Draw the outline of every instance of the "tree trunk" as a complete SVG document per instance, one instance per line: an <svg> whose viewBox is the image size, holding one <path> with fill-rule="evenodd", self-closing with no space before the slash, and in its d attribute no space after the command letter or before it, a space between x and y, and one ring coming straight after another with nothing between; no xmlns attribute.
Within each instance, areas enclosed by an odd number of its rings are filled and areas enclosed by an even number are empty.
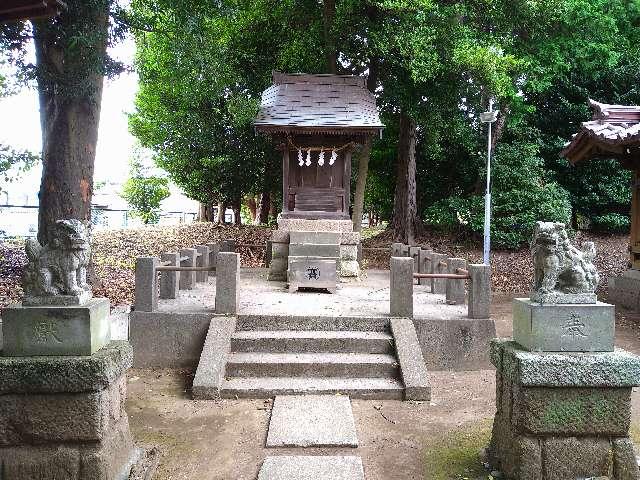
<svg viewBox="0 0 640 480"><path fill-rule="evenodd" d="M44 244L51 240L52 227L56 221L63 219L77 219L90 222L94 168L103 85L103 74L101 66L92 67L85 62L83 50L91 49L91 57L102 58L106 55L108 28L108 2L96 2L94 7L84 7L81 14L70 8L57 22L63 22L71 28L89 31L82 41L89 43L75 49L65 47L65 42L59 40L57 28L47 21L34 21L34 41L35 45L42 134L42 162L43 166L39 198L38 240Z"/></svg>
<svg viewBox="0 0 640 480"><path fill-rule="evenodd" d="M249 209L251 217L251 223L255 223L257 216L257 209L258 207L254 196L249 196L251 197L247 197L247 205Z"/></svg>
<svg viewBox="0 0 640 480"><path fill-rule="evenodd" d="M226 223L225 219L226 203L224 202L219 202L218 205L216 223L221 224L221 225Z"/></svg>
<svg viewBox="0 0 640 480"><path fill-rule="evenodd" d="M359 233L362 229L362 218L364 205L364 201L370 156L372 145L372 139L370 136L366 141L359 156L358 165L358 170L354 197L352 221L353 221L353 230Z"/></svg>
<svg viewBox="0 0 640 480"><path fill-rule="evenodd" d="M420 232L422 226L417 214L416 191L416 166L415 159L416 137L416 122L405 113L401 111L400 120L396 182L392 226L395 241L407 244L413 244L416 234Z"/></svg>
<svg viewBox="0 0 640 480"><path fill-rule="evenodd" d="M232 208L234 215L234 224L236 225L240 225L242 224L241 215L241 200L242 199L238 198L232 202Z"/></svg>
<svg viewBox="0 0 640 480"><path fill-rule="evenodd" d="M260 201L257 212L256 218L254 223L257 225L264 225L268 223L269 213L271 209L271 198L269 192L263 192L260 197Z"/></svg>
<svg viewBox="0 0 640 480"><path fill-rule="evenodd" d="M336 10L335 0L324 0L324 30L325 52L325 59L328 73L335 74L337 73L337 50L334 36L332 31Z"/></svg>

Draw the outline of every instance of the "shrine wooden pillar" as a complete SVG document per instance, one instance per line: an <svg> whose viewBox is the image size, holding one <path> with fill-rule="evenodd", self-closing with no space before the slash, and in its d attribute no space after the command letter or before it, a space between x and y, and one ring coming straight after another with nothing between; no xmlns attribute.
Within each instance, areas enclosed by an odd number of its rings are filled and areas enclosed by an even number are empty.
<svg viewBox="0 0 640 480"><path fill-rule="evenodd" d="M282 206L282 212L289 212L289 177L290 155L288 145L283 146L283 161L282 165L283 177L283 183Z"/></svg>
<svg viewBox="0 0 640 480"><path fill-rule="evenodd" d="M630 257L630 266L634 269L640 269L640 170L636 169L633 171L632 184L631 224L630 241L629 245Z"/></svg>

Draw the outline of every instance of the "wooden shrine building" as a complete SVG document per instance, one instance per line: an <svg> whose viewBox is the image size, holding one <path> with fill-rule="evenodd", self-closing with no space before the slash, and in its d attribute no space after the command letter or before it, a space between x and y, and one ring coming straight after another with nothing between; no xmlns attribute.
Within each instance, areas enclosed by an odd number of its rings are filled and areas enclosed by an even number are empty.
<svg viewBox="0 0 640 480"><path fill-rule="evenodd" d="M580 130L567 145L561 153L573 166L590 159L611 158L618 160L623 168L633 171L631 217L631 228L629 248L630 255L629 270L623 275L609 281L610 300L640 311L640 147L640 107L604 104L589 100L594 112L592 120L582 123Z"/></svg>
<svg viewBox="0 0 640 480"><path fill-rule="evenodd" d="M381 134L384 127L379 118L374 95L366 88L366 77L334 75L290 74L273 72L273 85L263 92L260 111L254 123L256 131L270 136L282 152L283 189L282 212L278 217L278 228L271 236L271 260L269 267L269 280L288 280L290 287L298 283L302 270L319 266L343 277L359 277L358 249L360 245L360 232L354 232L350 214L351 157L356 145L363 144L370 138ZM331 286L328 291L335 291L335 278Z"/></svg>
<svg viewBox="0 0 640 480"><path fill-rule="evenodd" d="M349 219L351 166L351 156L355 145L364 143L368 137L381 134L383 127L378 114L374 95L366 88L366 77L333 75L289 74L273 72L273 85L263 92L260 111L254 123L256 131L269 135L277 141L278 147L283 153L283 207L281 218L322 219Z"/></svg>

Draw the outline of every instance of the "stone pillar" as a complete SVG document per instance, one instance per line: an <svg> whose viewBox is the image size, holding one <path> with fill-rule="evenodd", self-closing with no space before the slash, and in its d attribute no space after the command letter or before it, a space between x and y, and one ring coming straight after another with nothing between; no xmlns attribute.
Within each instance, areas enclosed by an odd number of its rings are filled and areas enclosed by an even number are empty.
<svg viewBox="0 0 640 480"><path fill-rule="evenodd" d="M276 230L272 232L271 241L271 256L268 276L268 280L273 281L286 281L287 277L290 235L288 231Z"/></svg>
<svg viewBox="0 0 640 480"><path fill-rule="evenodd" d="M236 241L233 239L225 239L220 242L220 247L219 251L222 252L235 252L236 250Z"/></svg>
<svg viewBox="0 0 640 480"><path fill-rule="evenodd" d="M217 243L210 243L206 245L209 247L209 266L212 267L216 267L216 261L217 255L219 251L219 244ZM208 272L208 276L215 276L216 272L213 270Z"/></svg>
<svg viewBox="0 0 640 480"><path fill-rule="evenodd" d="M209 267L209 246L199 245L195 247L198 254L196 262L196 267ZM196 282L207 282L209 274L209 272L205 271L196 272Z"/></svg>
<svg viewBox="0 0 640 480"><path fill-rule="evenodd" d="M481 319L490 318L491 292L491 271L490 266L482 264L469 264L468 269L471 277L469 286L468 305L468 317L474 319Z"/></svg>
<svg viewBox="0 0 640 480"><path fill-rule="evenodd" d="M464 304L465 300L465 279L446 279L446 300L449 305L457 305ZM467 263L465 259L459 258L449 258L446 260L447 264L447 273L452 274L457 274L457 269L466 269Z"/></svg>
<svg viewBox="0 0 640 480"><path fill-rule="evenodd" d="M128 477L131 467L137 460L140 454L133 443L125 407L127 385L126 371L132 364L132 350L127 341L113 341L92 356L6 357L0 357L0 464L0 477L9 480L53 479L76 480L114 480Z"/></svg>
<svg viewBox="0 0 640 480"><path fill-rule="evenodd" d="M196 271L181 271L179 278L179 290L192 290L196 282ZM179 263L183 267L192 267L196 266L196 250L188 248L189 249L181 249L180 252L181 257L187 257Z"/></svg>
<svg viewBox="0 0 640 480"><path fill-rule="evenodd" d="M413 266L413 270L416 274L419 270L419 256L421 249L419 246L411 246L413 247L409 247L409 257L413 259L414 261Z"/></svg>
<svg viewBox="0 0 640 480"><path fill-rule="evenodd" d="M266 241L265 256L265 268L269 268L272 258L272 251L273 243L270 239Z"/></svg>
<svg viewBox="0 0 640 480"><path fill-rule="evenodd" d="M640 475L629 434L632 388L640 384L640 357L619 349L614 352L572 354L527 352L514 342L496 338L491 343L491 360L496 369L496 412L488 455L492 468L500 470L505 478L516 480L558 480L588 478L609 478L613 480L637 480Z"/></svg>
<svg viewBox="0 0 640 480"><path fill-rule="evenodd" d="M390 315L393 317L404 317L413 318L413 264L414 262L412 258L398 257L392 257L390 261Z"/></svg>
<svg viewBox="0 0 640 480"><path fill-rule="evenodd" d="M418 262L418 272L427 274L432 273L432 261L433 251L429 250L421 249L419 253ZM431 279L421 278L418 283L421 285L431 285Z"/></svg>
<svg viewBox="0 0 640 480"><path fill-rule="evenodd" d="M179 288L178 279L178 271L161 271L160 276L160 299L174 299L178 297ZM180 254L176 252L166 253L161 255L161 259L162 263L169 262L168 265L177 267L180 266Z"/></svg>
<svg viewBox="0 0 640 480"><path fill-rule="evenodd" d="M401 243L396 242L392 244L392 248L391 255L393 257L399 257L403 256L402 253L402 243Z"/></svg>
<svg viewBox="0 0 640 480"><path fill-rule="evenodd" d="M149 312L157 310L158 302L158 290L156 269L159 263L157 258L153 257L140 257L136 259L135 272L135 301L134 306L135 310Z"/></svg>
<svg viewBox="0 0 640 480"><path fill-rule="evenodd" d="M236 314L238 310L239 300L240 262L240 255L232 252L219 252L217 259L216 294L215 307L216 314Z"/></svg>
<svg viewBox="0 0 640 480"><path fill-rule="evenodd" d="M400 256L405 257L409 257L409 253L410 249L409 245L402 244L401 248L401 252Z"/></svg>
<svg viewBox="0 0 640 480"><path fill-rule="evenodd" d="M432 273L447 273L447 267L440 264L440 262L446 262L447 256L446 254L432 254ZM433 278L431 284L431 292L435 294L446 294L446 279L440 278Z"/></svg>

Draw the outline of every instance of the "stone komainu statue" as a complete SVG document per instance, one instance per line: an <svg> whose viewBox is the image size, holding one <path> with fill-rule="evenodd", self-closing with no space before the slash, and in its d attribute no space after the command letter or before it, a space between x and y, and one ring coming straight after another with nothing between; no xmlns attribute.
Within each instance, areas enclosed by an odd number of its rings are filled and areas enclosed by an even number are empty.
<svg viewBox="0 0 640 480"><path fill-rule="evenodd" d="M87 282L87 268L90 258L90 247L88 230L80 220L71 219L57 221L53 229L51 240L47 245L42 246L35 240L27 240L25 248L29 263L25 269L23 280L23 287L26 300L41 297L66 296L85 298L91 297L91 289Z"/></svg>
<svg viewBox="0 0 640 480"><path fill-rule="evenodd" d="M535 226L531 246L535 270L533 293L538 295L551 294L593 294L599 282L599 276L593 263L595 256L595 245L591 242L586 242L582 250L577 249L570 243L564 223L537 222Z"/></svg>

